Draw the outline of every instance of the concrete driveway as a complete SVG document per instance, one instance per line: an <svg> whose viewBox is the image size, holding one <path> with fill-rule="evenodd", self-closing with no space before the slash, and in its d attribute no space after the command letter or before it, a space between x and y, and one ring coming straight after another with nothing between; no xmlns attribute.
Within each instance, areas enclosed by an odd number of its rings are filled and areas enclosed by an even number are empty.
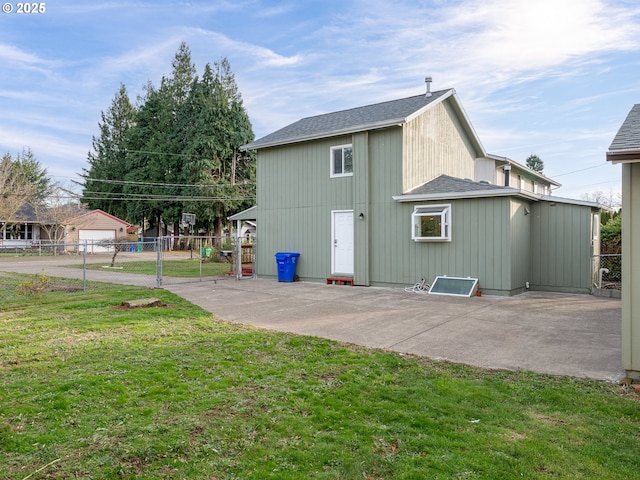
<svg viewBox="0 0 640 480"><path fill-rule="evenodd" d="M226 320L276 330L333 339L350 343L489 368L499 368L618 381L625 375L621 365L621 300L583 295L529 292L513 297L486 296L467 298L408 293L400 289L340 286L306 282L284 283L266 279L170 285L166 288Z"/></svg>
<svg viewBox="0 0 640 480"><path fill-rule="evenodd" d="M617 381L625 375L621 365L621 301L617 299L580 295L531 292L512 297L487 296L467 298L408 293L401 289L339 286L307 282L284 283L269 279L196 282L181 279L189 283L175 283L164 287L226 320L276 330L333 339L350 343L489 368L501 368ZM0 271L38 274L44 267L48 275L82 279L82 269L64 267L68 263L78 263L78 259L58 258L15 258L0 258ZM90 279L150 287L155 285L155 276L124 274L111 275Z"/></svg>

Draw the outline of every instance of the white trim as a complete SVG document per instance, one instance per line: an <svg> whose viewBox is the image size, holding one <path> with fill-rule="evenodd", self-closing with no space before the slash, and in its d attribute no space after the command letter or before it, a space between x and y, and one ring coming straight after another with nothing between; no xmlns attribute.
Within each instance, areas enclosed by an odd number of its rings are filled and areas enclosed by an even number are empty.
<svg viewBox="0 0 640 480"><path fill-rule="evenodd" d="M337 145L330 147L330 178L335 178L348 177L353 176L353 146L350 142L349 144ZM342 173L335 173L334 156L334 151L341 150L342 154ZM351 172L344 172L344 151L346 148L350 148L352 161L351 168Z"/></svg>
<svg viewBox="0 0 640 480"><path fill-rule="evenodd" d="M404 120L407 123L421 115L432 107L442 102L454 94L454 89L450 89L444 94L440 96L436 99L430 102L406 117Z"/></svg>
<svg viewBox="0 0 640 480"><path fill-rule="evenodd" d="M428 294L437 295L459 296L462 297L470 297L476 293L478 285L478 278L466 277L451 277L444 275L440 276L437 276L429 290ZM471 285L469 289L467 294L457 293L442 292L438 292L432 291L436 286L439 279L446 280L461 280L471 282Z"/></svg>
<svg viewBox="0 0 640 480"><path fill-rule="evenodd" d="M493 154L487 153L485 158L499 162L504 162L508 164L516 167L521 170L538 178L551 185L558 187L562 186L561 184L555 181L541 173L531 169L522 164L511 159L510 158Z"/></svg>
<svg viewBox="0 0 640 480"><path fill-rule="evenodd" d="M451 219L452 215L451 210L451 204L429 204L425 205L415 205L411 217L411 237L414 242L449 242L452 240L451 223ZM440 236L434 237L429 237L417 236L416 227L418 227L417 219L426 216L435 217L440 216L441 232ZM419 210L431 210L432 212L421 211Z"/></svg>
<svg viewBox="0 0 640 480"><path fill-rule="evenodd" d="M393 200L401 203L421 201L444 200L448 200L470 198L485 198L492 197L519 196L535 200L539 200L541 196L528 192L513 188L503 188L498 190L483 190L464 192L448 192L428 194L398 195L392 196Z"/></svg>
<svg viewBox="0 0 640 480"><path fill-rule="evenodd" d="M569 204L583 206L589 206L587 207L602 209L602 205L598 203L589 201L572 199L567 198L563 197L559 197L550 195L542 195L540 198L541 201L554 202L554 203Z"/></svg>

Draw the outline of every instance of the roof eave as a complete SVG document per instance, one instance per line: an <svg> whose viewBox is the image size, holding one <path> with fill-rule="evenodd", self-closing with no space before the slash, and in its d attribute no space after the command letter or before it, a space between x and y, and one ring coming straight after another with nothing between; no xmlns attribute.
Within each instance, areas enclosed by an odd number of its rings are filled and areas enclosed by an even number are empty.
<svg viewBox="0 0 640 480"><path fill-rule="evenodd" d="M525 165L523 165L507 157L500 156L492 154L487 154L486 158L494 160L497 162L502 162L503 166L505 164L512 165L527 171L538 178L542 179L552 185L556 186L557 189L563 185L557 182L546 176L529 168Z"/></svg>
<svg viewBox="0 0 640 480"><path fill-rule="evenodd" d="M474 144L477 150L477 157L485 157L487 153L478 136L467 114L454 89L452 89L452 94L451 96L458 111L458 114L461 115L464 121L463 126Z"/></svg>
<svg viewBox="0 0 640 480"><path fill-rule="evenodd" d="M625 163L633 163L640 162L640 149L635 148L633 149L627 149L611 151L606 152L606 160L611 162L612 164Z"/></svg>
<svg viewBox="0 0 640 480"><path fill-rule="evenodd" d="M550 195L542 195L540 200L549 202L554 203L558 203L576 205L585 206L597 209L602 209L602 205L598 203L584 200L570 199L570 198L554 196Z"/></svg>
<svg viewBox="0 0 640 480"><path fill-rule="evenodd" d="M505 197L510 196L516 196L533 200L540 200L541 196L533 193L513 188L506 188L498 190L479 190L463 192L442 192L427 194L414 194L393 196L392 199L400 203L422 201L476 198Z"/></svg>
<svg viewBox="0 0 640 480"><path fill-rule="evenodd" d="M255 150L277 146L289 145L291 144L345 135L366 131L387 128L395 126L400 126L406 122L404 118L388 120L382 122L376 122L346 129L336 130L328 132L319 132L315 134L296 137L289 139L262 143L257 145L247 144L238 148L242 151Z"/></svg>

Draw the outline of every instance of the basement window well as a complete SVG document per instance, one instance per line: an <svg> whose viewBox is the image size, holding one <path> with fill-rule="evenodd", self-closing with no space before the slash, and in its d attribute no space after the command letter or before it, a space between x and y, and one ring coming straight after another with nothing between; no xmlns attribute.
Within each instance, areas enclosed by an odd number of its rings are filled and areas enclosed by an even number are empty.
<svg viewBox="0 0 640 480"><path fill-rule="evenodd" d="M470 297L477 293L478 279L469 277L457 277L437 276L432 285L429 291L429 294L458 296Z"/></svg>
<svg viewBox="0 0 640 480"><path fill-rule="evenodd" d="M450 226L451 218L451 204L445 204L443 205L423 205L415 206L412 215L412 239L417 242L434 241L451 241L451 230Z"/></svg>

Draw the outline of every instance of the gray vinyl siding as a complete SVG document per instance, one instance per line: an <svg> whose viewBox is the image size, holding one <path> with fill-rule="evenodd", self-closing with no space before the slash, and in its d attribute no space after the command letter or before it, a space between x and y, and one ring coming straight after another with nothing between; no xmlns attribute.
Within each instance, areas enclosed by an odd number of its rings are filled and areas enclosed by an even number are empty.
<svg viewBox="0 0 640 480"><path fill-rule="evenodd" d="M331 253L330 249L331 225L330 211L353 209L353 177L330 178L330 146L352 143L352 136L346 136L284 147L262 149L258 152L257 169L258 240L257 271L259 275L276 276L277 272L274 254L282 250L301 253L296 273L302 278L319 279L330 275Z"/></svg>
<svg viewBox="0 0 640 480"><path fill-rule="evenodd" d="M531 289L584 293L589 293L591 286L591 257L592 253L591 236L591 227L592 211L590 207L544 201L532 204L531 267Z"/></svg>

